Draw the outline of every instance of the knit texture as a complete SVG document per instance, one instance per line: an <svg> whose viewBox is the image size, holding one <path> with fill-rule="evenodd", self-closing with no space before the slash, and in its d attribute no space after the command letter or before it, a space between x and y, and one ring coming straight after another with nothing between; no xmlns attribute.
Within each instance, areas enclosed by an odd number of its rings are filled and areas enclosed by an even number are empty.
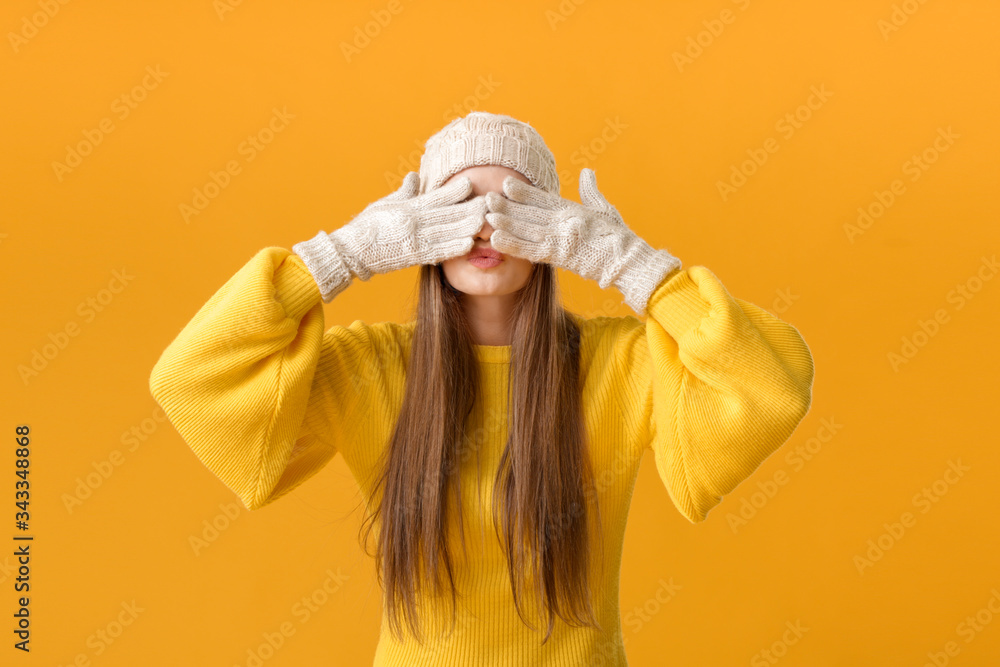
<svg viewBox="0 0 1000 667"><path fill-rule="evenodd" d="M538 187L555 194L559 194L559 178L555 165L555 158L538 132L528 124L510 116L474 110L464 117L453 120L427 140L420 164L420 192L426 193L442 184L454 174L466 168L481 165L497 165L510 168L522 174Z"/></svg>
<svg viewBox="0 0 1000 667"><path fill-rule="evenodd" d="M549 263L595 281L603 288L614 286L624 295L626 303L639 315L645 314L645 307L654 289L666 275L681 267L683 263L665 249L655 250L624 223L621 215L598 190L594 170L585 167L581 172L579 189L581 204L552 194L509 176L503 182L504 197L494 191L485 194L488 211L485 219L495 228L489 240L496 250L525 258L536 263Z"/></svg>
<svg viewBox="0 0 1000 667"><path fill-rule="evenodd" d="M619 575L625 527L635 479L644 452L651 448L658 474L678 512L696 524L790 436L810 408L813 374L812 354L796 329L763 309L732 296L706 267L692 266L665 276L650 298L645 322L633 316L577 318L582 333L581 366L585 423L603 521L604 543L592 543L593 557L607 559L603 577L594 576L594 609L605 631L570 627L559 619L548 643L521 622L515 610L503 553L493 531L489 508L492 478L506 437L506 391L510 346L475 346L481 381L468 432L481 434L479 482L473 456L460 471L469 554L455 548L459 604L455 630L448 636L449 608L425 600L424 630L433 636L427 644L393 639L384 616L374 662L375 666L627 665L619 609ZM384 448L403 398L406 363L415 323L384 322L326 326L321 292L301 258L282 247L261 249L213 295L162 354L149 377L152 395L196 456L253 511L269 505L311 478L339 452L368 500L379 452Z"/></svg>
<svg viewBox="0 0 1000 667"><path fill-rule="evenodd" d="M486 209L485 197L479 196L466 200L473 190L471 180L464 177L425 194L418 194L418 174L411 171L397 190L368 205L348 223L328 234L322 231L312 238L294 245L293 250L305 263L320 289L323 301L328 302L347 287L355 277L366 282L374 274L386 273L420 264L435 264L468 253L474 244L474 236L484 226Z"/></svg>

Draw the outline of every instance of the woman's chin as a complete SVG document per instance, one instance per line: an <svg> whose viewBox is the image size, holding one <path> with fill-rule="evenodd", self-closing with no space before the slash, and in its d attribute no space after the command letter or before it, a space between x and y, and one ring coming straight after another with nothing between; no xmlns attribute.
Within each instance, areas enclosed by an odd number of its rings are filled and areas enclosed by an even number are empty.
<svg viewBox="0 0 1000 667"><path fill-rule="evenodd" d="M468 295L477 296L491 296L507 294L516 290L520 286L514 285L509 276L489 271L483 271L471 266L461 268L450 275L445 274L450 284L459 291Z"/></svg>
<svg viewBox="0 0 1000 667"><path fill-rule="evenodd" d="M456 258L443 263L445 277L454 288L463 293L476 296L492 296L509 294L516 291L524 286L531 274L532 263L514 258L507 258L497 266L482 268L476 266L464 258Z"/></svg>
<svg viewBox="0 0 1000 667"><path fill-rule="evenodd" d="M514 287L507 285L505 281L477 280L473 279L461 281L454 285L457 290L471 296L492 296L506 294L516 290Z"/></svg>

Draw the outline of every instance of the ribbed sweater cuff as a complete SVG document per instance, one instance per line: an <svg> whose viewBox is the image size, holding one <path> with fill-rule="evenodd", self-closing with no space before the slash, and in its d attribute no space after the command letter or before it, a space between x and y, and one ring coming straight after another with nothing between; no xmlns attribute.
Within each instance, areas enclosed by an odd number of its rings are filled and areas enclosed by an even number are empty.
<svg viewBox="0 0 1000 667"><path fill-rule="evenodd" d="M647 315L651 317L666 330L669 335L677 341L681 341L685 335L699 326L703 318L710 314L710 302L701 295L697 282L690 276L692 266L666 275L652 294L647 305Z"/></svg>
<svg viewBox="0 0 1000 667"><path fill-rule="evenodd" d="M297 322L312 307L321 301L321 293L317 284L307 267L299 256L289 253L285 259L276 267L273 279L273 283L275 290L275 299L284 307L287 317Z"/></svg>

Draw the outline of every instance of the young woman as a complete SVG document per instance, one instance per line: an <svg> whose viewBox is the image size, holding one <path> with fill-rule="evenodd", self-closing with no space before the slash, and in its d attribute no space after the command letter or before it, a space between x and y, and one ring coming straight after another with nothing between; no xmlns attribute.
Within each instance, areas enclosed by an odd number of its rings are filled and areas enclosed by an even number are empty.
<svg viewBox="0 0 1000 667"><path fill-rule="evenodd" d="M508 116L477 112L453 121L429 140L418 173L410 171L397 191L371 204L346 225L287 248L265 247L217 291L163 353L149 378L152 394L197 456L253 510L269 505L311 477L340 452L359 485L366 503L365 546L375 532L373 554L384 593L382 627L375 665L627 665L621 632L618 585L623 538L635 478L644 450L652 449L657 470L677 510L697 523L789 437L810 408L813 374L811 352L795 328L751 303L732 297L708 268L682 266L667 250L655 250L628 228L597 188L593 170L581 170L579 203L561 198L553 156L533 128ZM354 280L420 264L418 306L413 321L326 326L323 307ZM618 290L638 316L582 318L560 306L556 266Z"/></svg>

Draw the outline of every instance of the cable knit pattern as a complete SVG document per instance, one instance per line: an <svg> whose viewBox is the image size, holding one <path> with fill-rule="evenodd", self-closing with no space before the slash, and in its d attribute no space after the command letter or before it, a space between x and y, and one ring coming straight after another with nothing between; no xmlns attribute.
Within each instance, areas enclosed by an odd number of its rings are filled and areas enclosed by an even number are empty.
<svg viewBox="0 0 1000 667"><path fill-rule="evenodd" d="M520 621L514 608L504 557L494 535L489 506L492 479L506 436L506 391L510 346L476 346L480 375L479 393L467 427L476 434L481 470L477 481L476 457L468 457L460 471L469 554L455 548L460 605L454 631L447 635L448 608L426 599L423 626L433 639L425 645L393 639L384 619L374 661L375 666L474 666L537 665L575 667L588 664L627 665L619 609L619 572L629 504L643 452L651 448L658 473L677 511L692 523L704 521L710 511L790 436L810 407L814 360L797 329L751 303L732 297L708 268L694 266L667 274L650 296L645 322L633 316L577 318L582 334L581 363L584 417L603 519L604 543L593 543L594 557L606 559L603 577L594 569L595 610L605 631L570 627L558 619L548 644ZM326 327L320 290L302 259L285 248L270 247L260 250L213 295L161 355L150 376L150 392L195 455L253 511L268 506L313 476L339 452L368 499L376 465L402 401L406 366L414 323L353 323Z"/></svg>
<svg viewBox="0 0 1000 667"><path fill-rule="evenodd" d="M304 261L320 289L323 301L328 302L349 285L354 276L367 281L374 274L387 273L419 264L437 264L445 260L466 254L474 246L474 235L484 226L486 209L485 198L479 195L466 200L473 190L470 179L463 177L425 194L418 194L419 178L417 172L409 172L398 190L370 204L349 222L330 233L321 232L311 239L294 245L293 249Z"/></svg>
<svg viewBox="0 0 1000 667"><path fill-rule="evenodd" d="M581 172L579 189L581 204L507 176L503 181L503 195L492 191L485 195L488 211L486 219L495 229L490 237L491 244L496 250L525 258L536 263L549 263L595 281L603 288L614 286L624 295L626 303L639 315L643 315L652 291L668 273L681 267L681 261L666 250L655 250L624 223L621 215L597 189L595 171L585 167Z"/></svg>

